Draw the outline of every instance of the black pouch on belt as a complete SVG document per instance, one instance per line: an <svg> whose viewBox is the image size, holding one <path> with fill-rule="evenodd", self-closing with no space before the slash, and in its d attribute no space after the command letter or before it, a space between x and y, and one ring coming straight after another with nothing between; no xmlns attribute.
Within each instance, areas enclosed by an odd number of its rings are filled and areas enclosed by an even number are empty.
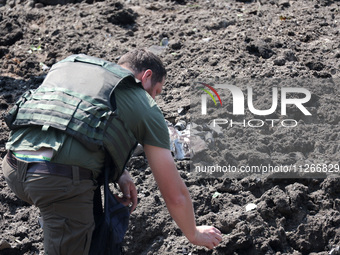
<svg viewBox="0 0 340 255"><path fill-rule="evenodd" d="M106 156L104 174L104 210L102 209L101 192L100 185L95 192L94 204L95 229L93 233L89 255L117 255L121 254L124 237L128 227L130 212L129 208L118 202L114 195L112 193L109 188L109 172L113 165L109 156Z"/></svg>

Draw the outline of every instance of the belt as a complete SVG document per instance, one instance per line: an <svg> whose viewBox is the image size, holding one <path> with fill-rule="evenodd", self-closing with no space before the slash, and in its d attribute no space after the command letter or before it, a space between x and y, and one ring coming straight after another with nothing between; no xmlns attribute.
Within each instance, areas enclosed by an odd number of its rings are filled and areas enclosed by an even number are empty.
<svg viewBox="0 0 340 255"><path fill-rule="evenodd" d="M82 167L62 164L54 163L48 162L50 161L45 161L43 162L28 162L27 173L32 173L47 174L66 177L73 179L73 171L74 169L78 169L79 175L79 180L89 179L93 179L93 175L91 170ZM6 157L8 161L9 164L16 168L18 164L18 160L14 155L12 152L8 152Z"/></svg>

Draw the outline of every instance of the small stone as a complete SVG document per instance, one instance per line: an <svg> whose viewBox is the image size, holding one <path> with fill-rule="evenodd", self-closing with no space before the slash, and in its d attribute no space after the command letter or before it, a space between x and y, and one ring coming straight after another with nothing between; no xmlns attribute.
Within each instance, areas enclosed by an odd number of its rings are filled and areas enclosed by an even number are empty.
<svg viewBox="0 0 340 255"><path fill-rule="evenodd" d="M140 144L139 143L133 153L133 156L137 156L141 155L144 151L143 146Z"/></svg>
<svg viewBox="0 0 340 255"><path fill-rule="evenodd" d="M30 9L34 7L35 5L34 1L32 0L33 1L29 1L25 4L25 8Z"/></svg>
<svg viewBox="0 0 340 255"><path fill-rule="evenodd" d="M297 57L295 55L293 51L288 50L283 53L285 60L290 61L297 61Z"/></svg>
<svg viewBox="0 0 340 255"><path fill-rule="evenodd" d="M157 204L160 204L161 202L161 201L158 195L156 195L155 194L154 199Z"/></svg>
<svg viewBox="0 0 340 255"><path fill-rule="evenodd" d="M279 6L285 7L289 7L290 5L289 0L280 0L279 2Z"/></svg>
<svg viewBox="0 0 340 255"><path fill-rule="evenodd" d="M170 42L170 47L174 50L178 50L182 48L182 43L180 41L176 41L174 42Z"/></svg>
<svg viewBox="0 0 340 255"><path fill-rule="evenodd" d="M322 69L326 66L322 63L317 61L316 62L312 61L310 61L306 63L306 66L311 70L319 71L324 70Z"/></svg>
<svg viewBox="0 0 340 255"><path fill-rule="evenodd" d="M185 129L186 127L186 122L182 120L181 120L177 122L174 127L178 130L181 131Z"/></svg>
<svg viewBox="0 0 340 255"><path fill-rule="evenodd" d="M131 30L130 30L126 32L126 35L129 36L134 36L134 32Z"/></svg>
<svg viewBox="0 0 340 255"><path fill-rule="evenodd" d="M16 5L15 2L16 1L11 0L13 1L9 1L8 4L10 8L12 8Z"/></svg>
<svg viewBox="0 0 340 255"><path fill-rule="evenodd" d="M36 3L35 6L35 8L39 8L37 9L42 8L45 6L41 3Z"/></svg>
<svg viewBox="0 0 340 255"><path fill-rule="evenodd" d="M281 66L285 65L286 61L285 58L281 57L278 58L274 60L274 65Z"/></svg>

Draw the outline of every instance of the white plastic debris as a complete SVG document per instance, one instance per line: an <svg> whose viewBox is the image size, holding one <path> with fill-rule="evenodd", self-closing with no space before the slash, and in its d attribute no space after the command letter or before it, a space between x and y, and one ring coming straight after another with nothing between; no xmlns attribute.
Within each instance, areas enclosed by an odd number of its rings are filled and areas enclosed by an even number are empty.
<svg viewBox="0 0 340 255"><path fill-rule="evenodd" d="M160 43L160 46L168 46L169 42L168 38L166 37L162 38L162 39Z"/></svg>
<svg viewBox="0 0 340 255"><path fill-rule="evenodd" d="M209 37L207 38L203 38L202 41L205 42L209 42L213 39Z"/></svg>
<svg viewBox="0 0 340 255"><path fill-rule="evenodd" d="M41 62L39 64L43 71L46 71L50 69L50 67L49 67L45 64Z"/></svg>
<svg viewBox="0 0 340 255"><path fill-rule="evenodd" d="M176 128L169 122L168 123L168 127L170 138L170 148L173 154L175 159L180 159L178 160L186 159L190 159L190 147L189 149L190 141L190 127L188 124L185 128L185 129L180 131Z"/></svg>
<svg viewBox="0 0 340 255"><path fill-rule="evenodd" d="M212 198L216 198L220 196L222 194L216 191L213 195Z"/></svg>
<svg viewBox="0 0 340 255"><path fill-rule="evenodd" d="M250 203L246 205L245 209L247 212L253 210L257 208L257 205L253 203Z"/></svg>

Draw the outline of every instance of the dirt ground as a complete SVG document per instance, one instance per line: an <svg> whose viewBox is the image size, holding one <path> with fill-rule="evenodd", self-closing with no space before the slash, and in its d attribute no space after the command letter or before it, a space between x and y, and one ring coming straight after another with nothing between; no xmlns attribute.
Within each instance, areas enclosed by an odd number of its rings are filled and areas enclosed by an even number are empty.
<svg viewBox="0 0 340 255"><path fill-rule="evenodd" d="M82 53L115 61L128 50L145 47L157 52L165 63L169 74L166 86L157 101L167 120L174 124L179 121L190 122L190 98L193 82L197 80L215 82L238 78L329 79L336 81L340 78L340 2L329 0L215 0L178 1L162 0L157 1L133 0L120 1L26 0L0 0L0 110L3 115L25 90L36 88L54 63L72 54ZM176 164L191 193L198 224L213 224L223 232L223 240L218 247L210 251L190 244L169 216L162 198L143 155L132 157L128 168L139 190L139 205L132 215L124 247L125 254L172 254L332 254L340 254L340 184L337 178L325 175L318 178L261 178L257 176L234 178L195 175L191 173L189 160L177 160ZM226 130L222 142L230 146L218 147L224 157L224 163L257 165L264 163L290 164L313 162L339 164L340 153L339 100L340 93L339 82L334 82L334 86L308 86L313 95L309 107L315 119L306 120L297 116L300 125L293 131L285 132L278 128L255 129L239 128ZM42 231L38 223L39 211L17 199L7 186L0 171L0 254L43 254ZM5 143L10 132L1 118L0 133L0 162L5 154ZM257 208L246 210L249 204L254 204Z"/></svg>

